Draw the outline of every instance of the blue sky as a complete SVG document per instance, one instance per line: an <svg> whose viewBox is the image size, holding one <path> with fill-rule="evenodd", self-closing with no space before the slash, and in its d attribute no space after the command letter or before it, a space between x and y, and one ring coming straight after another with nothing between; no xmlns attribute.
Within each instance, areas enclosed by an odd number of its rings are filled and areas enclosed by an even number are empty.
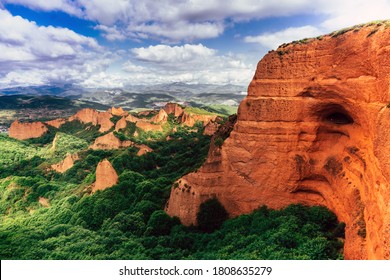
<svg viewBox="0 0 390 280"><path fill-rule="evenodd" d="M0 88L8 87L67 83L93 88L108 87L124 87L136 84L150 84L175 82L196 83L233 84L248 85L253 75L257 63L267 51L283 43L308 37L312 37L345 27L374 20L390 18L390 0L344 0L274 0L117 0L0 0Z"/></svg>

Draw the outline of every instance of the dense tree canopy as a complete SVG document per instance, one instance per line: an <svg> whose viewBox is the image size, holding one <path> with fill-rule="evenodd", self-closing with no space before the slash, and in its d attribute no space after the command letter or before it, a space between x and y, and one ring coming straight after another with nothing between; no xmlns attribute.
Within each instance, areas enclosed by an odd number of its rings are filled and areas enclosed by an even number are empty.
<svg viewBox="0 0 390 280"><path fill-rule="evenodd" d="M33 141L18 141L0 134L0 150L2 154L0 162L0 259L333 259L342 258L343 225L339 225L336 217L325 208L294 205L280 211L271 210L263 207L251 214L227 220L227 213L216 198L202 204L198 217L199 227L183 227L177 218L169 217L163 210L173 183L183 175L197 169L205 159L211 137L203 135L201 127L196 130L178 127L176 133L171 133L169 141L159 135L144 135L138 140L154 150L142 156L136 156L138 149L134 147L125 149L104 151L100 150L95 151L86 149L98 135L95 129L87 131L80 123L74 122L57 132L55 148L46 138ZM119 175L119 183L108 189L90 194L87 187L95 180L95 170L98 162L104 158L108 158ZM49 169L50 164L58 162L69 151L78 153L80 158L71 169L62 174ZM123 133L122 137L136 141L132 135Z"/></svg>

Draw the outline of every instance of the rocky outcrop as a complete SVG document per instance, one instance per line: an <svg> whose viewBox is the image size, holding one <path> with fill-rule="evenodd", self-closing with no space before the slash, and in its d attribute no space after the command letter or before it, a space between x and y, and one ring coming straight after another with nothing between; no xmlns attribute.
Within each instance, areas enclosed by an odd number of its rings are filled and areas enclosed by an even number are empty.
<svg viewBox="0 0 390 280"><path fill-rule="evenodd" d="M152 131L163 131L162 125L158 124L153 124L149 122L141 120L136 122L136 127L141 129L147 132Z"/></svg>
<svg viewBox="0 0 390 280"><path fill-rule="evenodd" d="M130 114L125 118L126 120L127 121L135 123L140 120L140 119Z"/></svg>
<svg viewBox="0 0 390 280"><path fill-rule="evenodd" d="M132 146L134 144L130 141L122 141L117 138L114 134L115 133L111 132L100 137L96 138L94 142L89 148L93 150L108 150L124 148Z"/></svg>
<svg viewBox="0 0 390 280"><path fill-rule="evenodd" d="M123 118L119 121L117 123L115 130L117 131L120 129L125 127L125 123L124 120L131 122L136 123L136 127L145 131L163 131L162 125L168 121L168 115L171 114L177 118L178 122L183 125L191 127L195 125L196 122L202 122L205 127L209 122L213 122L221 118L216 115L198 114L188 113L183 110L182 107L177 104L171 103L167 103L165 107L157 112L152 110L139 112L138 115L143 117L155 114L154 116L149 119L143 118L138 118L130 114L123 119Z"/></svg>
<svg viewBox="0 0 390 280"><path fill-rule="evenodd" d="M97 166L96 171L96 180L94 184L92 186L92 192L96 192L98 190L103 190L113 186L114 185L118 182L118 176L115 170L107 159L103 159Z"/></svg>
<svg viewBox="0 0 390 280"><path fill-rule="evenodd" d="M46 207L50 207L50 205L49 200L43 197L39 197L38 202L41 206Z"/></svg>
<svg viewBox="0 0 390 280"><path fill-rule="evenodd" d="M157 110L146 110L138 112L138 116L143 117L150 117L148 116L153 115L157 113L158 113Z"/></svg>
<svg viewBox="0 0 390 280"><path fill-rule="evenodd" d="M16 139L20 140L24 140L32 138L37 138L43 136L48 130L47 126L41 122L23 123L22 123L17 120L15 120L11 125L9 131L9 136Z"/></svg>
<svg viewBox="0 0 390 280"><path fill-rule="evenodd" d="M152 117L150 121L157 124L159 123L163 123L167 122L168 118L168 114L166 113L164 109L160 109L160 110L157 115L153 116L155 117Z"/></svg>
<svg viewBox="0 0 390 280"><path fill-rule="evenodd" d="M129 114L122 109L124 108L119 107L117 108L113 107L109 110L109 114L110 113L114 116L125 116Z"/></svg>
<svg viewBox="0 0 390 280"><path fill-rule="evenodd" d="M169 115L169 114L173 114L176 118L180 116L184 111L181 106L175 103L167 103L163 108L165 112Z"/></svg>
<svg viewBox="0 0 390 280"><path fill-rule="evenodd" d="M200 203L212 197L217 197L232 217L249 212L263 205L278 209L293 203L308 205L324 205L336 214L339 220L346 223L344 255L346 259L390 259L390 110L388 106L390 99L390 28L382 24L332 34L315 39L284 45L266 55L259 63L254 77L248 88L248 96L241 102L238 112L238 119L229 137L218 146L212 144L208 158L198 172L189 174L179 180L179 186L172 189L166 211L172 216L178 216L185 225L196 224L196 216ZM181 192L184 187L191 188L190 192Z"/></svg>
<svg viewBox="0 0 390 280"><path fill-rule="evenodd" d="M60 128L65 122L66 124L66 119L60 118L61 119L56 119L45 122L46 124L56 128Z"/></svg>
<svg viewBox="0 0 390 280"><path fill-rule="evenodd" d="M191 127L195 125L195 119L190 115L186 113L183 113L179 118L179 122L184 125Z"/></svg>
<svg viewBox="0 0 390 280"><path fill-rule="evenodd" d="M122 129L126 128L127 124L126 118L124 117L123 117L119 120L118 121L115 126L115 131L117 131L117 132Z"/></svg>
<svg viewBox="0 0 390 280"><path fill-rule="evenodd" d="M78 154L70 154L68 153L65 159L60 162L56 164L51 165L51 168L56 171L60 173L64 173L65 172L74 166L74 162L77 160L79 160Z"/></svg>
<svg viewBox="0 0 390 280"><path fill-rule="evenodd" d="M114 125L114 124L110 119L112 118L112 114L109 112L99 112L96 110L88 108L85 108L76 113L75 115L69 118L69 121L78 120L83 123L88 124L86 123L90 123L93 125L100 125L99 133L100 132L105 132L111 129Z"/></svg>
<svg viewBox="0 0 390 280"><path fill-rule="evenodd" d="M214 134L218 129L220 125L219 123L212 121L211 121L205 126L203 134L205 135L209 135L210 136Z"/></svg>
<svg viewBox="0 0 390 280"><path fill-rule="evenodd" d="M137 148L138 146L139 150L137 153L137 156L141 156L145 154L153 151L154 150L149 147L143 144L139 145L136 145Z"/></svg>
<svg viewBox="0 0 390 280"><path fill-rule="evenodd" d="M202 122L204 126L208 124L211 121L215 121L217 117L217 115L204 115L192 114L184 112L184 113L180 115L179 120L180 123L187 126L191 127L195 125L196 122Z"/></svg>

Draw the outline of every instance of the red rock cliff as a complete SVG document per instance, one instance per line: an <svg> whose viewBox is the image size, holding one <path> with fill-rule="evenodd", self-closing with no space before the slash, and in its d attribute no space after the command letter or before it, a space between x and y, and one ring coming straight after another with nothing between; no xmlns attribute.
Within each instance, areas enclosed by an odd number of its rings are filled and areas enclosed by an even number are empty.
<svg viewBox="0 0 390 280"><path fill-rule="evenodd" d="M20 140L24 140L32 138L36 138L40 137L45 134L48 130L46 126L46 125L41 122L23 123L22 123L17 120L15 120L11 125L9 131L9 136L16 139Z"/></svg>
<svg viewBox="0 0 390 280"><path fill-rule="evenodd" d="M107 159L105 159L100 162L99 163L96 170L96 181L92 187L92 192L96 192L98 190L103 190L108 188L116 184L118 180L118 176L115 170Z"/></svg>
<svg viewBox="0 0 390 280"><path fill-rule="evenodd" d="M48 125L52 126L56 128L60 128L65 122L66 124L66 119L60 118L58 119L56 119L45 122Z"/></svg>
<svg viewBox="0 0 390 280"><path fill-rule="evenodd" d="M127 124L126 118L124 117L123 117L119 120L118 121L115 126L115 131L117 131L117 132L122 129L126 128Z"/></svg>
<svg viewBox="0 0 390 280"><path fill-rule="evenodd" d="M122 141L117 138L112 131L111 133L106 134L95 139L94 143L89 147L90 149L97 150L105 150L118 149L132 146L134 144L130 141Z"/></svg>
<svg viewBox="0 0 390 280"><path fill-rule="evenodd" d="M136 127L148 132L151 131L163 131L163 128L161 124L153 124L147 121L141 120L136 122Z"/></svg>
<svg viewBox="0 0 390 280"><path fill-rule="evenodd" d="M75 161L80 159L79 158L77 152L76 154L67 154L66 158L60 162L56 164L51 165L51 168L56 171L60 173L64 173L65 172L69 169L73 167Z"/></svg>
<svg viewBox="0 0 390 280"><path fill-rule="evenodd" d="M69 121L78 120L83 123L92 123L92 125L100 125L100 127L99 131L101 132L105 132L111 129L114 125L115 124L111 122L112 114L109 112L99 112L96 110L88 108L85 108L76 113L75 115L69 118Z"/></svg>
<svg viewBox="0 0 390 280"><path fill-rule="evenodd" d="M173 188L166 210L170 215L179 217L184 224L196 224L196 216L200 203L214 196L218 198L232 217L252 211L262 205L280 209L292 203L301 203L307 205L324 205L336 214L339 220L346 223L345 259L390 259L390 109L388 105L390 101L390 29L385 24L368 26L343 33L324 36L317 40L310 40L302 44L283 45L276 50L268 53L259 63L254 77L248 88L248 95L240 104L237 121L229 137L224 142L221 148L212 146L207 160L198 172L189 174L179 180L179 187ZM186 184L192 188L190 193L180 191Z"/></svg>
<svg viewBox="0 0 390 280"><path fill-rule="evenodd" d="M124 108L118 107L119 108L112 107L109 111L112 115L117 116L125 116L129 114L122 109Z"/></svg>
<svg viewBox="0 0 390 280"><path fill-rule="evenodd" d="M195 125L196 122L202 122L205 127L209 122L214 121L215 121L218 116L216 115L201 115L188 113L184 112L179 118L179 122L184 125L191 127Z"/></svg>
<svg viewBox="0 0 390 280"><path fill-rule="evenodd" d="M150 121L154 123L163 123L167 122L168 118L168 114L166 113L164 109L160 109L158 113L158 114L153 117L152 117Z"/></svg>
<svg viewBox="0 0 390 280"><path fill-rule="evenodd" d="M210 136L214 134L218 129L220 125L217 122L211 121L205 126L203 134L205 135L209 135Z"/></svg>
<svg viewBox="0 0 390 280"><path fill-rule="evenodd" d="M173 114L175 117L179 117L184 111L180 105L173 103L167 103L163 108L165 112L169 115L169 114Z"/></svg>

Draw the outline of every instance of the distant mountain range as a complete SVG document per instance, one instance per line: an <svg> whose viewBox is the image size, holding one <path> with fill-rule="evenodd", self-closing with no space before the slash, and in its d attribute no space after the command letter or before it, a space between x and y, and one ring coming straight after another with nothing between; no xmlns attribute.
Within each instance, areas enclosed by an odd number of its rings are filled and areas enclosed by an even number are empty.
<svg viewBox="0 0 390 280"><path fill-rule="evenodd" d="M83 108L94 108L100 110L105 110L110 107L96 102L84 101L75 99L71 99L66 97L47 95L20 94L13 94L11 95L6 95L0 96L0 110L16 110L31 109L29 110L38 109L65 110L71 110L75 111L79 110Z"/></svg>
<svg viewBox="0 0 390 280"><path fill-rule="evenodd" d="M81 96L84 91L83 88L68 84L62 85L48 85L38 86L18 87L6 88L0 89L0 94L3 95L43 95L66 96Z"/></svg>
<svg viewBox="0 0 390 280"><path fill-rule="evenodd" d="M173 83L169 84L143 85L136 85L125 88L111 88L97 89L83 88L78 86L66 84L64 85L47 85L41 86L19 87L0 89L0 95L39 95L64 97L97 103L108 106L120 106L126 109L159 107L160 103L173 102L186 103L193 106L212 105L216 104L221 105L238 106L240 102L246 94L246 87L237 85L190 84L182 83Z"/></svg>

